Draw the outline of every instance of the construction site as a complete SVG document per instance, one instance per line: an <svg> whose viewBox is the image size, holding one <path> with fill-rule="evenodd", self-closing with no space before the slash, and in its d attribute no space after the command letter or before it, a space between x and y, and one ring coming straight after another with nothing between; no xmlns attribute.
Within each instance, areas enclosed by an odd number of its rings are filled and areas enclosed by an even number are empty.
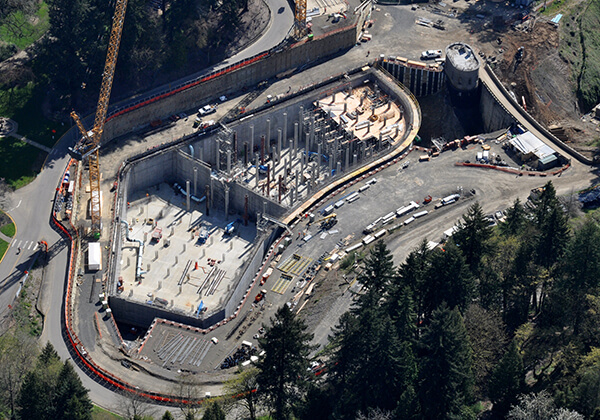
<svg viewBox="0 0 600 420"><path fill-rule="evenodd" d="M413 120L410 96L376 69L358 69L340 83L333 83L276 105L249 118L243 118L203 136L196 137L177 147L152 153L127 165L123 170L116 199L114 248L116 252L107 272L107 304L118 322L145 330L158 318L183 323L206 332L236 316L251 293L259 268L274 242L287 227L279 220L324 186L374 160L405 142ZM284 279L288 284L308 268L308 262L297 272L288 273Z"/></svg>

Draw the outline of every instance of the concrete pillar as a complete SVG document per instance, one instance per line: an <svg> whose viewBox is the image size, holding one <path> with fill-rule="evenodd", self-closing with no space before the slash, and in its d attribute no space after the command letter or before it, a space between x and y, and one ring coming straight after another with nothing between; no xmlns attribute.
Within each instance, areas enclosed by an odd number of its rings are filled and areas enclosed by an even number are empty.
<svg viewBox="0 0 600 420"><path fill-rule="evenodd" d="M341 163L339 160L337 163L336 171L335 175L338 176L341 172Z"/></svg>
<svg viewBox="0 0 600 420"><path fill-rule="evenodd" d="M329 169L328 176L332 176L332 174L334 167L334 158L332 154L330 154L328 155L329 159Z"/></svg>
<svg viewBox="0 0 600 420"><path fill-rule="evenodd" d="M378 150L380 151L382 148L382 138L383 136L380 131L378 141Z"/></svg>
<svg viewBox="0 0 600 420"><path fill-rule="evenodd" d="M194 185L193 189L194 193L193 193L197 198L197 184L198 168L196 167L194 167Z"/></svg>
<svg viewBox="0 0 600 420"><path fill-rule="evenodd" d="M209 216L209 211L210 213L209 207L210 209L210 203L212 199L210 192L210 188L211 188L207 183L205 186L205 194L206 198L205 201L206 211L205 209L206 216Z"/></svg>
<svg viewBox="0 0 600 420"><path fill-rule="evenodd" d="M284 143L286 142L287 138L287 112L284 112L283 115L283 139Z"/></svg>
<svg viewBox="0 0 600 420"><path fill-rule="evenodd" d="M267 124L266 143L266 153L268 154L270 153L271 133L271 120L269 119L267 119L266 124Z"/></svg>
<svg viewBox="0 0 600 420"><path fill-rule="evenodd" d="M304 108L305 107L301 106L299 108L299 122L301 123L303 120Z"/></svg>
<svg viewBox="0 0 600 420"><path fill-rule="evenodd" d="M230 175L231 171L231 150L227 150L227 174Z"/></svg>
<svg viewBox="0 0 600 420"><path fill-rule="evenodd" d="M277 151L280 155L281 154L282 148L282 133L281 129L279 129L277 130L278 134L277 147Z"/></svg>
<svg viewBox="0 0 600 420"><path fill-rule="evenodd" d="M267 213L267 202L265 201L263 201L263 213L261 214L266 215Z"/></svg>
<svg viewBox="0 0 600 420"><path fill-rule="evenodd" d="M247 167L249 160L249 156L251 155L249 151L249 144L246 140L246 142L244 142L244 165Z"/></svg>
<svg viewBox="0 0 600 420"><path fill-rule="evenodd" d="M350 155L350 143L348 143L348 144L345 151L346 152L345 159L345 171L348 171L350 163L349 159Z"/></svg>
<svg viewBox="0 0 600 420"><path fill-rule="evenodd" d="M317 161L317 166L320 167L322 163L322 145L320 142L317 146L317 158L316 163Z"/></svg>
<svg viewBox="0 0 600 420"><path fill-rule="evenodd" d="M225 216L226 220L228 220L229 210L229 193L230 189L228 185L226 184L224 185L225 195Z"/></svg>
<svg viewBox="0 0 600 420"><path fill-rule="evenodd" d="M263 164L264 166L265 158L265 136L261 136L260 152L261 164Z"/></svg>
<svg viewBox="0 0 600 420"><path fill-rule="evenodd" d="M205 160L203 158L203 148L200 148L198 145L199 149L198 151L199 153L199 160L201 161Z"/></svg>
<svg viewBox="0 0 600 420"><path fill-rule="evenodd" d="M354 153L353 156L353 160L352 164L355 165L358 163L358 157L357 153Z"/></svg>
<svg viewBox="0 0 600 420"><path fill-rule="evenodd" d="M297 194L299 182L299 172L296 168L295 173L295 190L296 200L297 198Z"/></svg>
<svg viewBox="0 0 600 420"><path fill-rule="evenodd" d="M251 125L249 129L250 129L250 155L253 155L254 153L254 125Z"/></svg>
<svg viewBox="0 0 600 420"><path fill-rule="evenodd" d="M189 213L190 209L190 181L188 180L186 180L186 209Z"/></svg>
<svg viewBox="0 0 600 420"><path fill-rule="evenodd" d="M399 133L399 125L396 125L395 133L395 137L398 137Z"/></svg>
<svg viewBox="0 0 600 420"><path fill-rule="evenodd" d="M276 164L277 166L279 162L278 149L276 145L274 145L273 148L272 153L273 153L274 173L278 170L277 169Z"/></svg>
<svg viewBox="0 0 600 420"><path fill-rule="evenodd" d="M297 156L298 138L298 123L294 123L294 136L293 151L293 155L292 155L295 159Z"/></svg>
<svg viewBox="0 0 600 420"><path fill-rule="evenodd" d="M255 188L258 188L259 182L259 162L258 153L255 158Z"/></svg>
<svg viewBox="0 0 600 420"><path fill-rule="evenodd" d="M314 113L311 117L310 128L310 140L308 148L308 150L312 150L314 145L315 135L315 120Z"/></svg>

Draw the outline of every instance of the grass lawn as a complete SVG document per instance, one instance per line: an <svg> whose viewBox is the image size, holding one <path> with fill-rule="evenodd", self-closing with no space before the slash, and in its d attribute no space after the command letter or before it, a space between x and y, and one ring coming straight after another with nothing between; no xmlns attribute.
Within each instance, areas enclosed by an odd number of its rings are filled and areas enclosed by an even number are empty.
<svg viewBox="0 0 600 420"><path fill-rule="evenodd" d="M15 235L16 231L16 225L15 227L14 223L10 223L6 225L5 225L0 228L0 232L9 237L13 237Z"/></svg>
<svg viewBox="0 0 600 420"><path fill-rule="evenodd" d="M0 40L14 44L21 50L25 49L36 41L49 29L48 6L45 2L41 2L39 8L32 19L28 19L21 13L17 13L13 15L13 26L18 26L21 30L20 36L15 36L9 29L8 25L0 25Z"/></svg>
<svg viewBox="0 0 600 420"><path fill-rule="evenodd" d="M9 243L1 239L0 240L0 260L2 259L7 250L9 246Z"/></svg>
<svg viewBox="0 0 600 420"><path fill-rule="evenodd" d="M98 406L94 405L92 411L92 419L95 420L124 420L124 417L119 416Z"/></svg>
<svg viewBox="0 0 600 420"><path fill-rule="evenodd" d="M40 150L21 141L11 137L0 138L0 178L5 178L7 183L16 189L28 184L34 179L36 174L38 173L47 154Z"/></svg>

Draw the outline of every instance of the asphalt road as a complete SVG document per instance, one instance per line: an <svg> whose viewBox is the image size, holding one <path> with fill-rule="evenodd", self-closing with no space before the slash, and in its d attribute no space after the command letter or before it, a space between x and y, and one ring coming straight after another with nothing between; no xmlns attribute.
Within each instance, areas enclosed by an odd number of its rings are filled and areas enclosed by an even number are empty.
<svg viewBox="0 0 600 420"><path fill-rule="evenodd" d="M65 149L73 143L73 138L63 137L50 154L42 172L31 184L15 192L12 196L12 205L9 211L19 229L0 267L0 315L4 314L13 301L24 271L30 267L34 251L34 243L42 239L48 242L52 255L46 270L46 282L42 294L42 306L47 311L41 342L51 341L63 359L71 356L63 338L61 316L64 294L64 283L68 254L65 241L51 226L50 217L55 190L69 158ZM476 178L471 183L478 183L481 194L478 196L487 212L511 203L515 196L525 197L532 184L544 184L545 179L520 178L524 181L517 184L514 176L471 169L460 168L448 179L459 179L458 185L468 186L463 178L472 175ZM224 66L275 46L281 41L291 25L293 18L289 5L285 0L266 0L273 13L272 21L266 33L247 49L219 65ZM403 231L401 236L391 238L390 246L394 248L395 261L399 262L407 252L425 236L436 235L450 226L460 215L463 210L459 205L440 218L426 218L408 230ZM416 176L409 171L402 174L393 166L381 178L387 182L378 185L393 185L395 181L415 187L414 193L408 199L422 198L423 193L431 193L433 188L440 188L439 195L445 194L449 186L443 188L432 172L422 176ZM567 193L573 188L582 188L598 181L595 171L575 162L573 166L561 178L553 178L560 193ZM91 390L90 394L94 402L103 407L114 408L120 399L111 391L97 383L76 367L85 387ZM331 313L331 319L319 325L317 333L321 340L325 339L335 314ZM397 15L395 9L391 15L380 16L387 30L394 25L385 21ZM376 202L378 198L384 201L387 193L383 190L378 193L375 187L372 191ZM364 56L363 48L352 50L352 54ZM445 159L452 160L452 155L448 154L439 160L440 165ZM15 248L22 242L22 251L17 255ZM346 228L345 223L341 217L339 228ZM277 13L280 7L285 7L282 14ZM399 207L390 201L391 209ZM341 313L342 303L335 313ZM405 201L403 197L397 197L397 201ZM404 17L407 25L410 18ZM489 183L482 182L489 177ZM322 241L316 237L313 241ZM420 47L414 46L415 52ZM436 165L435 159L431 164Z"/></svg>
<svg viewBox="0 0 600 420"><path fill-rule="evenodd" d="M11 204L7 210L17 225L17 232L0 266L0 318L6 316L25 277L25 272L31 268L36 253L39 249L36 245L38 241L45 240L48 244L51 256L46 271L46 277L41 294L41 306L46 313L43 331L40 342L50 341L63 359L71 358L71 354L64 341L61 317L65 288L64 282L68 261L68 251L66 241L52 226L51 217L54 195L63 172L70 158L66 149L74 143L73 130L58 141L49 155L41 172L33 182L11 194ZM261 37L242 51L212 68L187 77L174 83L192 79L269 49L280 43L286 36L293 23L293 15L287 0L265 0L272 13L268 29ZM91 391L90 395L95 403L106 408L113 409L120 399L111 391L93 380L77 366L75 367L85 387ZM167 86L155 89L156 92L164 90ZM282 7L284 12L278 14ZM17 251L21 246L21 252Z"/></svg>

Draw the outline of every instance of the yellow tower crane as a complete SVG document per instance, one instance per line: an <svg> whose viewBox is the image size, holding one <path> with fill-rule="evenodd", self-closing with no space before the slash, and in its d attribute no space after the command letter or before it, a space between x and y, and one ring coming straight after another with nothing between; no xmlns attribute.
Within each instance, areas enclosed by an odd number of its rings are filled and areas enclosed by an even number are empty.
<svg viewBox="0 0 600 420"><path fill-rule="evenodd" d="M69 149L72 156L80 161L87 157L89 161L89 177L91 197L91 211L92 233L96 238L100 237L102 228L101 211L100 177L99 156L99 150L111 92L125 15L128 0L116 0L115 10L103 75L93 128L89 131L85 130L82 122L78 115L73 111L71 115L82 135L82 138L75 147Z"/></svg>
<svg viewBox="0 0 600 420"><path fill-rule="evenodd" d="M294 34L295 38L298 39L302 38L305 35L307 27L306 26L307 0L295 0L295 11Z"/></svg>

